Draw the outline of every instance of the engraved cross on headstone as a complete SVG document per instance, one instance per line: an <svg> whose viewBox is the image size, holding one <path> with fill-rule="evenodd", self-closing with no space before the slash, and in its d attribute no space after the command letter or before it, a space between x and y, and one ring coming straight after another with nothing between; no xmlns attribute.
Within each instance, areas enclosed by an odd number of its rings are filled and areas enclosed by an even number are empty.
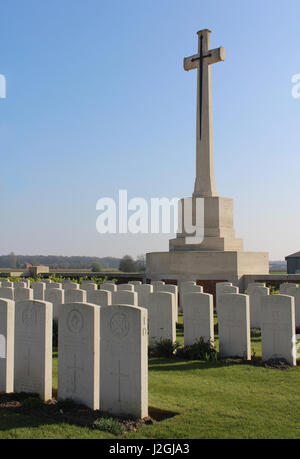
<svg viewBox="0 0 300 459"><path fill-rule="evenodd" d="M193 197L202 197L217 196L214 174L213 161L213 141L212 118L212 102L211 79L211 64L225 60L225 49L222 47L216 49L210 50L210 30L206 29L198 32L198 54L192 56L184 59L184 69L187 71L194 69L198 70L197 106L196 165L196 179Z"/></svg>
<svg viewBox="0 0 300 459"><path fill-rule="evenodd" d="M117 373L111 372L110 374L113 376L117 376L118 378L118 402L121 402L121 377L128 377L129 375L121 373L121 363L119 359L118 364L118 371Z"/></svg>
<svg viewBox="0 0 300 459"><path fill-rule="evenodd" d="M73 371L73 388L71 392L74 393L76 393L77 389L77 371L79 370L83 371L83 368L79 367L77 363L77 356L78 355L74 354L74 362L73 366L68 366L67 369L71 371Z"/></svg>

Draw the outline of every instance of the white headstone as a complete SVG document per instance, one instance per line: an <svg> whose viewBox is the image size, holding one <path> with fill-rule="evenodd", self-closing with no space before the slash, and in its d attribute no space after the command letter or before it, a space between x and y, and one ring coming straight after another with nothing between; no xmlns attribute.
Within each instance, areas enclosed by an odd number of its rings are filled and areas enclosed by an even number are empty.
<svg viewBox="0 0 300 459"><path fill-rule="evenodd" d="M0 298L7 299L15 300L14 299L14 289L12 288L5 287L1 287L0 290Z"/></svg>
<svg viewBox="0 0 300 459"><path fill-rule="evenodd" d="M130 285L133 285L135 288L135 286L139 286L143 284L142 283L141 281L132 281L127 283Z"/></svg>
<svg viewBox="0 0 300 459"><path fill-rule="evenodd" d="M158 292L150 294L150 302L148 310L149 318L149 344L154 345L162 339L168 339L175 343L176 339L176 322L174 302L175 300L173 294L165 292Z"/></svg>
<svg viewBox="0 0 300 459"><path fill-rule="evenodd" d="M69 290L65 290L65 303L75 303L73 302L86 303L87 301L87 294L85 290L79 289L75 290L71 290L67 289Z"/></svg>
<svg viewBox="0 0 300 459"><path fill-rule="evenodd" d="M250 327L253 328L261 328L261 301L262 297L270 294L270 289L266 287L260 286L255 286L257 287L252 286L249 293L248 292L249 297L250 313Z"/></svg>
<svg viewBox="0 0 300 459"><path fill-rule="evenodd" d="M97 289L97 284L95 283L84 283L86 284L82 284L81 288L86 291L96 291Z"/></svg>
<svg viewBox="0 0 300 459"><path fill-rule="evenodd" d="M29 288L28 285L28 283L26 282L21 281L19 282L15 282L15 283L14 287L17 288Z"/></svg>
<svg viewBox="0 0 300 459"><path fill-rule="evenodd" d="M220 295L218 301L218 317L219 339L219 345L220 355L223 357L242 357L248 360L251 359L250 325L249 297L247 295L232 293Z"/></svg>
<svg viewBox="0 0 300 459"><path fill-rule="evenodd" d="M230 285L223 283L220 283L216 284L216 308L218 312L218 307L220 295L221 296L225 294L239 294L239 288L232 285Z"/></svg>
<svg viewBox="0 0 300 459"><path fill-rule="evenodd" d="M166 284L165 285L158 287L157 292L165 292L174 294L175 300L175 314L176 322L178 322L178 285Z"/></svg>
<svg viewBox="0 0 300 459"><path fill-rule="evenodd" d="M52 303L41 301L21 301L15 304L15 341L14 364L14 392L38 393L41 399L46 401L52 398Z"/></svg>
<svg viewBox="0 0 300 459"><path fill-rule="evenodd" d="M6 299L7 300L0 299L0 392L11 393L14 391L14 386L13 382L14 376L14 331L15 309L15 305L14 301Z"/></svg>
<svg viewBox="0 0 300 459"><path fill-rule="evenodd" d="M296 365L296 353L295 318L294 297L279 294L281 295L272 295L262 297L262 307L261 311L262 327L261 333L262 335L262 355L263 361L274 359L284 358L288 363L294 366Z"/></svg>
<svg viewBox="0 0 300 459"><path fill-rule="evenodd" d="M185 295L191 293L203 293L203 287L195 284L196 285L186 285L184 290L185 291L181 292L180 299L180 305L179 310L182 312L184 312L184 307Z"/></svg>
<svg viewBox="0 0 300 459"><path fill-rule="evenodd" d="M101 306L108 306L112 304L112 294L110 291L102 290L97 290L95 291L87 291L87 299L88 303L95 304Z"/></svg>
<svg viewBox="0 0 300 459"><path fill-rule="evenodd" d="M53 304L53 320L58 320L61 307L64 303L65 291L62 289L46 289L45 296L45 300Z"/></svg>
<svg viewBox="0 0 300 459"><path fill-rule="evenodd" d="M50 289L62 289L62 284L57 282L52 282L48 284L47 284L46 288L47 290Z"/></svg>
<svg viewBox="0 0 300 459"><path fill-rule="evenodd" d="M28 288L15 288L14 291L14 298L15 302L27 300L33 300L33 290Z"/></svg>
<svg viewBox="0 0 300 459"><path fill-rule="evenodd" d="M43 301L45 298L46 284L43 282L33 282L32 286L33 294L34 299Z"/></svg>
<svg viewBox="0 0 300 459"><path fill-rule="evenodd" d="M117 291L129 291L134 292L134 286L129 284L118 284L117 287Z"/></svg>
<svg viewBox="0 0 300 459"><path fill-rule="evenodd" d="M1 287L4 288L14 288L14 282L13 282L6 280L2 280L1 283Z"/></svg>
<svg viewBox="0 0 300 459"><path fill-rule="evenodd" d="M58 359L58 399L71 399L77 402L85 405L94 410L99 409L99 379L100 351L99 347L100 335L100 307L85 303L65 304L61 311L59 316L58 335L58 346L59 350Z"/></svg>
<svg viewBox="0 0 300 459"><path fill-rule="evenodd" d="M80 289L80 285L71 281L67 283L63 283L62 285L64 290L76 290Z"/></svg>
<svg viewBox="0 0 300 459"><path fill-rule="evenodd" d="M299 324L300 326L300 288L296 288L292 296L294 297L295 301L295 319L297 327Z"/></svg>
<svg viewBox="0 0 300 459"><path fill-rule="evenodd" d="M107 290L113 292L117 291L117 287L114 283L106 282L101 284L100 285L100 289L103 290Z"/></svg>
<svg viewBox="0 0 300 459"><path fill-rule="evenodd" d="M255 282L253 283L249 283L247 286L247 293L248 295L250 291L251 293L251 290L256 288L257 287L264 287L267 285L263 282L264 283Z"/></svg>
<svg viewBox="0 0 300 459"><path fill-rule="evenodd" d="M201 293L203 292L203 288L201 286L197 286L196 281L182 281L179 285L179 309L182 313L183 312L184 304L184 294L186 293L190 293L197 292Z"/></svg>
<svg viewBox="0 0 300 459"><path fill-rule="evenodd" d="M191 345L197 341L202 337L205 342L214 341L214 323L213 300L213 296L205 293L185 293L184 318L184 346Z"/></svg>
<svg viewBox="0 0 300 459"><path fill-rule="evenodd" d="M128 305L137 306L138 299L137 294L136 292L121 290L122 291L112 292L112 304L115 305L123 304Z"/></svg>
<svg viewBox="0 0 300 459"><path fill-rule="evenodd" d="M153 286L149 284L143 284L135 287L135 290L138 296L138 306L141 307L148 309L149 305L149 297L150 293L153 293Z"/></svg>
<svg viewBox="0 0 300 459"><path fill-rule="evenodd" d="M280 285L280 294L289 295L294 296L292 295L297 287L297 284L293 283L285 283Z"/></svg>
<svg viewBox="0 0 300 459"><path fill-rule="evenodd" d="M165 282L163 281L152 281L151 284L153 287L153 292L155 292L157 288L162 287L160 286L165 285Z"/></svg>
<svg viewBox="0 0 300 459"><path fill-rule="evenodd" d="M100 335L100 405L102 411L118 415L132 416L136 418L143 418L148 416L148 383L147 328L147 312L145 309L126 305L114 305L108 308L101 308L100 315L101 318L100 323L101 330Z"/></svg>

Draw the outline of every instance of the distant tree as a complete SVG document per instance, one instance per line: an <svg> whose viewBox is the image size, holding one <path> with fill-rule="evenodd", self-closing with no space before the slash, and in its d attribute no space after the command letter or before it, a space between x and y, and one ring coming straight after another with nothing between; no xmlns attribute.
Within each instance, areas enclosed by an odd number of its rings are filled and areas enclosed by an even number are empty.
<svg viewBox="0 0 300 459"><path fill-rule="evenodd" d="M146 256L144 255L139 255L137 258L136 263L137 269L142 272L144 272L146 269Z"/></svg>
<svg viewBox="0 0 300 459"><path fill-rule="evenodd" d="M102 271L102 267L100 263L98 262L93 262L92 265L92 272L100 272Z"/></svg>
<svg viewBox="0 0 300 459"><path fill-rule="evenodd" d="M137 268L136 263L131 256L127 255L126 255L120 260L119 270L125 272L135 272Z"/></svg>
<svg viewBox="0 0 300 459"><path fill-rule="evenodd" d="M12 268L16 268L17 266L17 256L13 253L15 252L11 252L9 256L9 262L10 266L8 267Z"/></svg>

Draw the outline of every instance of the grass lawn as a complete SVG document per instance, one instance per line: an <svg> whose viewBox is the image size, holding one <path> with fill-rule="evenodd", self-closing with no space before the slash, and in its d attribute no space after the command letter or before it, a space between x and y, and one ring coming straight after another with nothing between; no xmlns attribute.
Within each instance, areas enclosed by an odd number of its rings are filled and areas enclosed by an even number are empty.
<svg viewBox="0 0 300 459"><path fill-rule="evenodd" d="M160 359L149 359L149 405L178 413L176 416L127 434L122 435L122 439L161 438L171 439L204 438L300 438L300 393L299 389L300 367L288 370L268 369L245 364L228 364L191 361ZM0 438L119 438L108 433L35 418L24 415L11 414L1 409L0 414ZM53 387L57 388L57 354L53 355ZM260 338L253 338L252 346L257 356L261 355ZM178 341L182 343L184 333L178 330Z"/></svg>

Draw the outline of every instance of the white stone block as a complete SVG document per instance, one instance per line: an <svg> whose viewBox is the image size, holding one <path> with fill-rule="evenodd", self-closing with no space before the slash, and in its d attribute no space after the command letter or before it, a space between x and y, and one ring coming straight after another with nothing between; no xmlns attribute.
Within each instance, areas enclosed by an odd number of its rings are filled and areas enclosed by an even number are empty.
<svg viewBox="0 0 300 459"><path fill-rule="evenodd" d="M73 302L86 303L87 301L87 295L86 291L81 289L71 290L67 289L69 290L65 290L65 303L75 303Z"/></svg>
<svg viewBox="0 0 300 459"><path fill-rule="evenodd" d="M192 285L186 286L185 290L181 293L181 297L179 310L184 313L184 309L185 295L191 293L203 293L203 288L204 287L196 285Z"/></svg>
<svg viewBox="0 0 300 459"><path fill-rule="evenodd" d="M0 298L7 299L15 300L14 299L14 289L12 288L5 287L1 287L0 290Z"/></svg>
<svg viewBox="0 0 300 459"><path fill-rule="evenodd" d="M133 285L135 288L135 286L139 286L143 284L142 283L141 281L132 281L127 283L130 285Z"/></svg>
<svg viewBox="0 0 300 459"><path fill-rule="evenodd" d="M112 304L115 305L123 304L128 305L137 306L138 299L137 294L136 292L130 291L120 290L122 291L112 292Z"/></svg>
<svg viewBox="0 0 300 459"><path fill-rule="evenodd" d="M135 290L138 296L138 306L146 308L148 311L149 305L149 297L150 293L153 293L153 285L147 284L143 284L135 287Z"/></svg>
<svg viewBox="0 0 300 459"><path fill-rule="evenodd" d="M175 312L176 322L178 322L178 285L166 284L157 288L156 292L165 292L174 294L175 302Z"/></svg>
<svg viewBox="0 0 300 459"><path fill-rule="evenodd" d="M270 294L270 289L266 287L260 286L255 286L257 287L252 286L250 290L249 296L250 314L250 327L253 328L261 328L261 298Z"/></svg>
<svg viewBox="0 0 300 459"><path fill-rule="evenodd" d="M28 283L26 282L21 281L19 282L15 282L15 283L14 287L17 288L29 288L28 285Z"/></svg>
<svg viewBox="0 0 300 459"><path fill-rule="evenodd" d="M150 346L154 345L162 339L168 339L175 343L176 339L176 322L174 302L175 300L173 294L165 292L158 292L150 294L150 304L148 309L149 319L149 342Z"/></svg>
<svg viewBox="0 0 300 459"><path fill-rule="evenodd" d="M50 282L52 283L47 284L46 288L47 290L50 289L62 289L62 283L54 282Z"/></svg>
<svg viewBox="0 0 300 459"><path fill-rule="evenodd" d="M80 289L80 285L77 283L75 283L71 281L67 283L63 283L62 286L62 288L65 290L78 290Z"/></svg>
<svg viewBox="0 0 300 459"><path fill-rule="evenodd" d="M217 312L218 310L219 297L225 294L239 294L239 288L232 285L229 285L225 283L220 283L216 284L216 308Z"/></svg>
<svg viewBox="0 0 300 459"><path fill-rule="evenodd" d="M89 291L96 291L98 286L96 285L98 284L92 283L84 283L86 284L82 284L81 288L86 291L88 292Z"/></svg>
<svg viewBox="0 0 300 459"><path fill-rule="evenodd" d="M186 293L185 296L184 323L184 345L186 346L191 345L197 341L202 337L205 342L214 341L214 323L213 300L213 296L205 293Z"/></svg>
<svg viewBox="0 0 300 459"><path fill-rule="evenodd" d="M118 284L117 287L117 291L129 291L134 292L134 286L129 284Z"/></svg>
<svg viewBox="0 0 300 459"><path fill-rule="evenodd" d="M62 289L46 289L45 296L45 300L53 304L53 320L58 320L62 305L64 304L65 291Z"/></svg>
<svg viewBox="0 0 300 459"><path fill-rule="evenodd" d="M15 302L29 300L33 300L33 290L28 288L15 288L14 291L14 298Z"/></svg>
<svg viewBox="0 0 300 459"><path fill-rule="evenodd" d="M14 384L14 392L38 393L42 400L46 401L52 398L52 303L41 301L30 301L24 301L16 302L15 309L15 321Z"/></svg>
<svg viewBox="0 0 300 459"><path fill-rule="evenodd" d="M134 307L127 305L114 305L108 308L101 308L100 313L101 335L100 344L100 406L102 411L118 415L131 416L137 418L143 418L148 416L148 378L147 333L147 311L142 308Z"/></svg>
<svg viewBox="0 0 300 459"><path fill-rule="evenodd" d="M152 282L151 283L152 287L153 285L153 292L156 292L157 288L162 287L160 286L165 285L165 282L163 281L154 281Z"/></svg>
<svg viewBox="0 0 300 459"><path fill-rule="evenodd" d="M6 280L2 280L1 283L1 287L4 288L14 288L14 283L10 281Z"/></svg>
<svg viewBox="0 0 300 459"><path fill-rule="evenodd" d="M116 284L109 282L105 282L101 284L100 285L100 289L103 290L107 290L113 292L117 291L117 287Z"/></svg>
<svg viewBox="0 0 300 459"><path fill-rule="evenodd" d="M42 302L45 298L46 284L43 282L33 282L32 287L33 292L33 296L35 300L42 300Z"/></svg>
<svg viewBox="0 0 300 459"><path fill-rule="evenodd" d="M108 306L112 304L112 294L110 291L102 290L97 290L95 291L87 291L87 299L88 303L89 303L101 306Z"/></svg>
<svg viewBox="0 0 300 459"><path fill-rule="evenodd" d="M297 284L293 283L285 283L280 285L280 294L289 295L293 296L294 291L297 289Z"/></svg>
<svg viewBox="0 0 300 459"><path fill-rule="evenodd" d="M99 377L100 355L99 340L100 342L100 306L77 302L72 304L65 304L61 311L59 316L58 335L58 399L71 399L78 403L83 404L94 410L99 409Z"/></svg>
<svg viewBox="0 0 300 459"><path fill-rule="evenodd" d="M228 294L219 295L218 306L218 317L219 339L219 349L221 357L242 357L248 360L251 360L250 323L249 296L235 293L230 293Z"/></svg>
<svg viewBox="0 0 300 459"><path fill-rule="evenodd" d="M271 359L278 359L283 358L290 364L294 366L296 365L296 355L295 316L294 298L286 295L270 295L262 297L262 307L261 311L262 327L262 355L263 361Z"/></svg>
<svg viewBox="0 0 300 459"><path fill-rule="evenodd" d="M14 378L14 337L15 305L14 301L7 299L0 299L0 393L12 393L14 390L14 386L13 382Z"/></svg>

